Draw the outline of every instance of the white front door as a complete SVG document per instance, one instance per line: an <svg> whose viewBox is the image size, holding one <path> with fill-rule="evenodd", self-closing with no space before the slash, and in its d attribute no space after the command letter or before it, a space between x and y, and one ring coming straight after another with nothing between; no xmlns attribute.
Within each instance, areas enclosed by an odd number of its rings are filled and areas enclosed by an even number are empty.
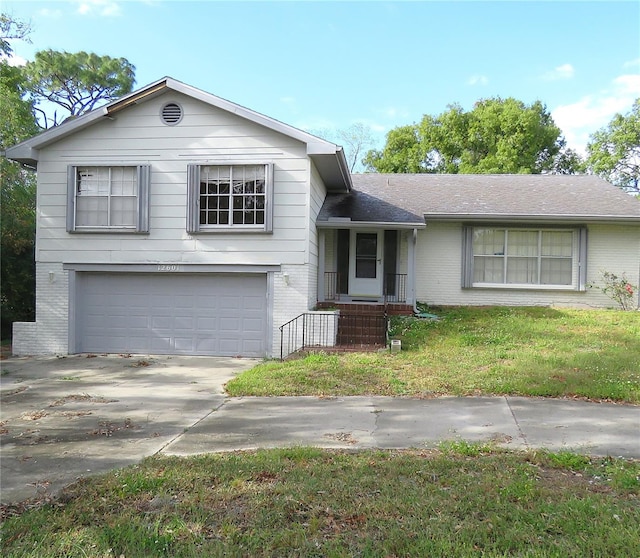
<svg viewBox="0 0 640 558"><path fill-rule="evenodd" d="M350 242L349 283L349 292L350 296L377 297L382 296L382 265L383 231L367 230L351 230Z"/></svg>

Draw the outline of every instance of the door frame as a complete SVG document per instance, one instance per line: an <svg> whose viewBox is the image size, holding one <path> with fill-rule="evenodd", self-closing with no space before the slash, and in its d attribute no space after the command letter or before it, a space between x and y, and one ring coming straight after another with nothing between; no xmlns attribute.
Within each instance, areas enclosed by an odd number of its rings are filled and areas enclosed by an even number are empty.
<svg viewBox="0 0 640 558"><path fill-rule="evenodd" d="M349 295L355 297L378 298L382 296L383 292L383 266L384 244L384 229L362 229L358 228L350 230L349 257ZM376 234L375 278L368 278L356 277L356 260L358 259L357 248L357 238L358 234Z"/></svg>

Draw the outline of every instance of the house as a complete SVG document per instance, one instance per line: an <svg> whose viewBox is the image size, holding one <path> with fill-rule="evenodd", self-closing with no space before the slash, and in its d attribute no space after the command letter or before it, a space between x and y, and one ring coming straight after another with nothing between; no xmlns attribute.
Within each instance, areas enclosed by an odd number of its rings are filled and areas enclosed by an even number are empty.
<svg viewBox="0 0 640 558"><path fill-rule="evenodd" d="M417 300L437 305L484 304L607 306L612 302L591 284L599 281L599 271L625 272L632 283L640 283L640 202L593 176L350 175L341 147L168 77L6 150L6 157L38 170L36 261L37 275L36 322L14 324L14 354L87 352L215 355L264 357L280 355L283 326L304 313L325 320L337 341L336 313L310 310L340 307L345 317L352 308L412 313Z"/></svg>

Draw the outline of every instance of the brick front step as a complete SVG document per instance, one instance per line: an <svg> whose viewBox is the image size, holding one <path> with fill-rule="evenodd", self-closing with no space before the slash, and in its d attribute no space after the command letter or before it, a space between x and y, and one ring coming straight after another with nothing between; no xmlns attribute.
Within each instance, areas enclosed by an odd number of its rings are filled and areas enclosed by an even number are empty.
<svg viewBox="0 0 640 558"><path fill-rule="evenodd" d="M336 342L340 345L354 345L385 344L386 340L386 322L384 315L372 314L341 314L338 321L338 329Z"/></svg>
<svg viewBox="0 0 640 558"><path fill-rule="evenodd" d="M321 302L317 304L317 309L326 309L328 308L340 310L341 314L368 315L382 315L385 313L389 315L411 315L414 313L413 306L400 303L390 303L386 305L378 303L339 303Z"/></svg>

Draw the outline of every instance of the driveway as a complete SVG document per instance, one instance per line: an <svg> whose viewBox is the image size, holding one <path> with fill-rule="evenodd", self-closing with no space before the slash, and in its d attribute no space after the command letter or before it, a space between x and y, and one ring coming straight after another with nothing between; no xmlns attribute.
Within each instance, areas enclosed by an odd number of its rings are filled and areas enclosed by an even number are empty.
<svg viewBox="0 0 640 558"><path fill-rule="evenodd" d="M256 365L256 360L206 357L103 355L75 355L66 357L41 357L12 358L1 361L0 470L1 502L6 503L54 493L77 478L140 462L143 457L155 454L224 403L223 385L238 373Z"/></svg>

